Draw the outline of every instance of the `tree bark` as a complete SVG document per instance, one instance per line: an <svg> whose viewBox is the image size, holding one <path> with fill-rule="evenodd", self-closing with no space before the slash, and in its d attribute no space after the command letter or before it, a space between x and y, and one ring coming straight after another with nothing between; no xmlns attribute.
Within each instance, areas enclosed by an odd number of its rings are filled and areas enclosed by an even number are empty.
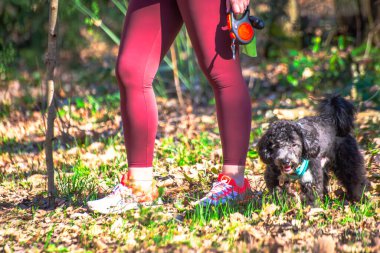
<svg viewBox="0 0 380 253"><path fill-rule="evenodd" d="M48 43L47 53L46 55L45 62L47 70L46 78L47 90L46 88L47 104L47 123L45 143L45 150L47 171L48 181L48 191L49 207L54 209L55 195L56 191L54 181L54 174L53 151L54 125L54 121L56 117L56 112L55 107L53 102L54 96L54 70L56 65L57 45L57 26L58 6L59 0L50 0L49 13L49 20Z"/></svg>

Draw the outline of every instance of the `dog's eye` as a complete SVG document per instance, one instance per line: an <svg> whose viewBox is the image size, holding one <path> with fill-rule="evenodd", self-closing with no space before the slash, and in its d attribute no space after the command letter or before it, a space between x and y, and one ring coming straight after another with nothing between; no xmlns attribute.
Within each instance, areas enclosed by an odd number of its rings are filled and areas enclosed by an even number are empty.
<svg viewBox="0 0 380 253"><path fill-rule="evenodd" d="M293 149L294 148L298 147L298 144L292 144Z"/></svg>

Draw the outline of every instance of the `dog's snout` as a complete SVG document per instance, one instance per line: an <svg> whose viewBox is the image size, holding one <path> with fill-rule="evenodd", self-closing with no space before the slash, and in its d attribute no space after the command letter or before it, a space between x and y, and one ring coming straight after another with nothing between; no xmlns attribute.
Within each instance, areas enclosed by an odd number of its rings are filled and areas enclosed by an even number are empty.
<svg viewBox="0 0 380 253"><path fill-rule="evenodd" d="M281 165L290 165L291 164L291 160L288 158L284 158L279 161L283 164Z"/></svg>

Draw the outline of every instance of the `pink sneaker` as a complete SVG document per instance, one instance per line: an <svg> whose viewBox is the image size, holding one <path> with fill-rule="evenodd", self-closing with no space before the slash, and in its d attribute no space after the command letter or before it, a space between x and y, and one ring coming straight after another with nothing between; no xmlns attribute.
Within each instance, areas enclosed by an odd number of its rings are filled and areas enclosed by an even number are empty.
<svg viewBox="0 0 380 253"><path fill-rule="evenodd" d="M252 197L252 193L248 179L244 179L243 186L239 187L236 183L234 179L233 179L228 176L221 174L219 174L217 182L214 182L212 188L208 194L194 204L208 205L212 205L223 204L227 202L244 203L249 201Z"/></svg>

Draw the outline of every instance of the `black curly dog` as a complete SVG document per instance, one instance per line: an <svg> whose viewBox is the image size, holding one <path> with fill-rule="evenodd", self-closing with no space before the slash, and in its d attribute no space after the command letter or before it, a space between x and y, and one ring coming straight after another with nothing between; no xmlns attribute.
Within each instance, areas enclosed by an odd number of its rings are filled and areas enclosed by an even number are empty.
<svg viewBox="0 0 380 253"><path fill-rule="evenodd" d="M303 200L310 204L314 204L316 193L322 200L327 191L328 179L328 170L332 170L345 188L348 200L356 201L360 200L364 191L368 185L363 157L359 151L358 145L355 138L350 134L354 127L354 119L355 109L353 105L339 95L329 95L319 101L318 116L306 117L296 121L292 121L282 120L272 123L267 131L259 141L258 146L259 155L263 162L267 165L264 177L267 186L270 191L275 190L279 185L279 176L284 175L288 178L293 178L296 168L305 160L309 161L307 172L299 176L300 183L303 194Z"/></svg>

